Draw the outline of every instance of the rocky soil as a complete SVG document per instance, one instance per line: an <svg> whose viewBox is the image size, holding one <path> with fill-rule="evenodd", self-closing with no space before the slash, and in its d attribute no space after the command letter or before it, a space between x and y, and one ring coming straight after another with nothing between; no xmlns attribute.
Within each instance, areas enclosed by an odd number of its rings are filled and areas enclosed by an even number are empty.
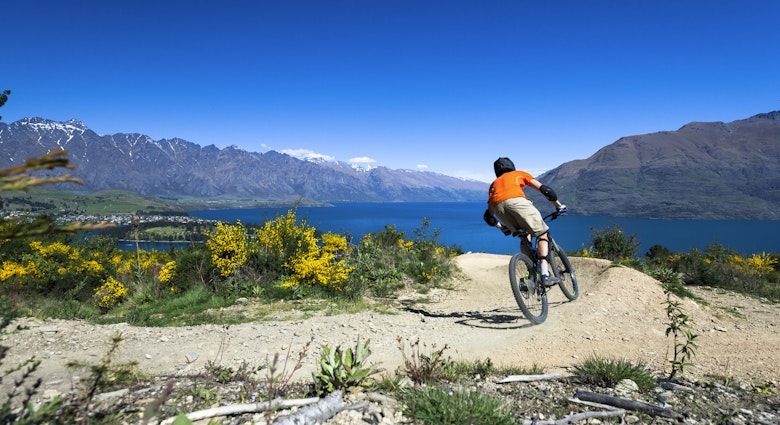
<svg viewBox="0 0 780 425"><path fill-rule="evenodd" d="M300 382L309 381L322 345L353 347L357 338L370 339L371 360L390 375L404 362L399 343L407 346L418 339L429 352L446 346L445 355L456 360L491 360L495 365L539 366L562 377L551 381L499 384L498 378L478 379L471 386L503 397L516 413L518 421L543 421L593 409L568 401L580 387L569 379L572 366L589 357L598 356L644 362L661 376L668 374L671 342L665 334L664 294L657 282L641 273L600 260L571 258L580 284L580 299L568 303L558 289L551 294L552 307L547 322L533 327L518 310L507 281L508 256L470 253L456 258L462 272L453 289L424 294L409 293L392 303L392 314L367 312L345 315L329 315L327 311L280 313L279 318L229 326L200 326L176 328L142 328L124 324L103 326L77 321L18 319L8 329L13 331L0 337L0 344L11 347L2 368L15 365L34 355L42 363L35 374L43 379L38 402L76 390L86 373L64 367L70 361L97 363L107 350L112 336L120 332L124 339L115 356L115 362L137 362L142 371L156 378L146 385L101 396L94 408L119 409L138 415L144 407L157 398L168 381L176 386L169 403L184 409L210 388L216 405L254 401L250 386L234 382L219 386L202 382L208 365L237 370L266 365L275 354L296 354L312 341L301 368L293 377ZM778 321L780 306L721 291L692 288L706 303L683 300L683 308L694 321L699 347L692 366L685 369L684 388L666 389L659 387L652 396L636 394L628 389L586 388L596 392L669 406L675 417L665 418L629 411L621 418L630 423L779 423L780 405L776 393L780 382ZM405 423L396 401L378 393L345 394L344 402L361 408L340 412L329 424ZM222 417L223 423L265 423L270 417L259 413ZM238 307L250 314L260 307L249 304ZM592 421L619 423L620 419L590 419ZM4 394L12 381L5 378L1 388Z"/></svg>

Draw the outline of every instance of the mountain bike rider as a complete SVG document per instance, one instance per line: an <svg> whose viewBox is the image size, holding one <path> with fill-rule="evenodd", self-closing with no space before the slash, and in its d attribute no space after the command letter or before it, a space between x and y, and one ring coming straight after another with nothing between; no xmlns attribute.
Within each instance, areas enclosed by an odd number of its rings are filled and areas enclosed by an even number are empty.
<svg viewBox="0 0 780 425"><path fill-rule="evenodd" d="M494 170L497 178L491 183L489 190L488 207L483 216L486 223L491 226L501 229L504 234L508 235L519 229L525 230L528 234L529 243L532 236L537 238L537 254L541 260L542 285L547 286L552 286L547 259L549 251L548 233L549 229L540 212L525 195L524 187L529 186L540 191L548 200L554 204L558 213L566 213L566 206L559 201L555 192L549 187L536 180L532 175L524 171L516 170L514 164L509 158L501 157L494 162ZM534 258L526 252L529 258Z"/></svg>

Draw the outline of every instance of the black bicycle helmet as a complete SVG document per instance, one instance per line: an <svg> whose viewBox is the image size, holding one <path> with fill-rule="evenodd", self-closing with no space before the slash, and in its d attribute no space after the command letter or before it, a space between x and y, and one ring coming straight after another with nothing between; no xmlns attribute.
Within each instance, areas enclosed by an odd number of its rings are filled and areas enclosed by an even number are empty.
<svg viewBox="0 0 780 425"><path fill-rule="evenodd" d="M515 167L512 161L508 158L504 157L499 157L494 163L494 170L497 178L506 172L515 171Z"/></svg>

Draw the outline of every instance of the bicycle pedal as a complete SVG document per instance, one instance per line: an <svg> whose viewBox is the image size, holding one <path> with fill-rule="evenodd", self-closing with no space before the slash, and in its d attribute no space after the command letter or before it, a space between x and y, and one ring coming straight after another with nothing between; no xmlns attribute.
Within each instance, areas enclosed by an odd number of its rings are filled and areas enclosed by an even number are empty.
<svg viewBox="0 0 780 425"><path fill-rule="evenodd" d="M541 282L543 287L551 287L556 285L560 283L561 279L553 276L546 276L546 275L542 277Z"/></svg>

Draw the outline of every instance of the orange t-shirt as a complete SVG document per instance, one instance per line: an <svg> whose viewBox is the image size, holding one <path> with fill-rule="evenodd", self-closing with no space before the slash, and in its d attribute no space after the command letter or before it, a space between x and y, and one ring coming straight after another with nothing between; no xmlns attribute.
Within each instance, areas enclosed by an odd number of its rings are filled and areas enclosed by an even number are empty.
<svg viewBox="0 0 780 425"><path fill-rule="evenodd" d="M493 211L496 205L510 198L525 197L523 189L534 177L530 174L526 172L517 170L504 173L493 182L490 186L488 204L491 211Z"/></svg>

